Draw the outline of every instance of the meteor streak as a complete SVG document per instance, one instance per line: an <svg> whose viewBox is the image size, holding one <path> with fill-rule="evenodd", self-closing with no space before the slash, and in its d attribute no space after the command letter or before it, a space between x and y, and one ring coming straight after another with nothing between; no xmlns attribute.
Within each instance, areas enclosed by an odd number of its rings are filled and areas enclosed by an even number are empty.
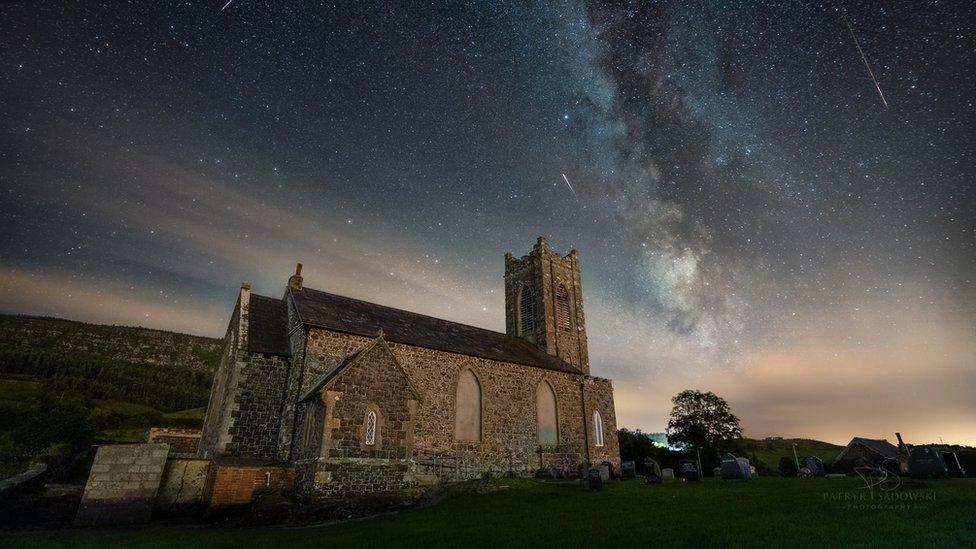
<svg viewBox="0 0 976 549"><path fill-rule="evenodd" d="M566 175L563 172L562 177L569 188L572 192L574 196L575 197L579 197L570 183Z"/></svg>
<svg viewBox="0 0 976 549"><path fill-rule="evenodd" d="M234 0L228 0L226 4L220 9L218 13L220 13L226 9Z"/></svg>
<svg viewBox="0 0 976 549"><path fill-rule="evenodd" d="M842 18L850 34L866 68L868 73L874 84L881 100L885 108L888 109L888 104L885 98L878 82L874 74L854 32L852 26L843 9L843 8L838 5Z"/></svg>

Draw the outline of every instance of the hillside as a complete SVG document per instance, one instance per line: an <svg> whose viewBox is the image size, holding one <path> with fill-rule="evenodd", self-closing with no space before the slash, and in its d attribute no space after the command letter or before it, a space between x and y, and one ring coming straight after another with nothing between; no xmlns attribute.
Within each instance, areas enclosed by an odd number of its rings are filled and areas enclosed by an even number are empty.
<svg viewBox="0 0 976 549"><path fill-rule="evenodd" d="M0 348L4 347L58 353L81 353L91 356L140 364L177 364L197 370L212 372L215 368L221 348L221 340L217 339L144 328L94 324L53 318L12 315L0 315Z"/></svg>
<svg viewBox="0 0 976 549"><path fill-rule="evenodd" d="M796 455L801 459L806 456L815 456L820 458L826 466L829 466L844 447L826 442L808 439L789 439L767 440L743 439L738 442L738 446L742 452L748 455L753 461L757 461L768 470L777 470L780 457L794 458L793 444L796 444Z"/></svg>

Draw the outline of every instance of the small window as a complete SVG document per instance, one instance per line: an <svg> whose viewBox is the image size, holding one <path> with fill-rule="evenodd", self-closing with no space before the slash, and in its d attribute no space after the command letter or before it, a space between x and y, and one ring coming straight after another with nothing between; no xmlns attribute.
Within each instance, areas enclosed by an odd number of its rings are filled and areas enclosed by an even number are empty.
<svg viewBox="0 0 976 549"><path fill-rule="evenodd" d="M602 417L599 411L595 411L593 416L594 424L595 442L595 446L600 447L604 446L604 429Z"/></svg>
<svg viewBox="0 0 976 549"><path fill-rule="evenodd" d="M535 330L536 322L536 318L535 301L532 290L527 286L522 288L520 295L519 305L520 311L520 334L526 334Z"/></svg>
<svg viewBox="0 0 976 549"><path fill-rule="evenodd" d="M555 302L556 324L559 329L564 330L571 330L570 313L570 303L568 291L563 284L557 285Z"/></svg>
<svg viewBox="0 0 976 549"><path fill-rule="evenodd" d="M373 411L369 411L366 417L365 444L370 446L375 444L377 417L376 413Z"/></svg>

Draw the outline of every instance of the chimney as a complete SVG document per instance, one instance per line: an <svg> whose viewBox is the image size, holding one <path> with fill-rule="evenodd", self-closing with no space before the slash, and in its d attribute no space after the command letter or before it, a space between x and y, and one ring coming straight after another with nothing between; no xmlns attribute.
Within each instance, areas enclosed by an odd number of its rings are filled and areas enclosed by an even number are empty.
<svg viewBox="0 0 976 549"><path fill-rule="evenodd" d="M296 270L295 274L290 277L288 281L288 287L296 289L302 289L303 278L301 275L302 267L302 263L297 263Z"/></svg>
<svg viewBox="0 0 976 549"><path fill-rule="evenodd" d="M908 468L909 450L908 446L904 443L900 431L895 433L898 443L898 451L900 470L901 474L908 474Z"/></svg>
<svg viewBox="0 0 976 549"><path fill-rule="evenodd" d="M247 282L241 284L239 299L238 337L237 340L239 349L247 349L249 337L249 308L251 284Z"/></svg>

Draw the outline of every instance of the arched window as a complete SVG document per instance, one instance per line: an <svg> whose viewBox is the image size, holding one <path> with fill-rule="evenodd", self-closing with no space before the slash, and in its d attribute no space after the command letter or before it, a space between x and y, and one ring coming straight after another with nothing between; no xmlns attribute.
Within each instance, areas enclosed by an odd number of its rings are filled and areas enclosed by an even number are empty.
<svg viewBox="0 0 976 549"><path fill-rule="evenodd" d="M536 318L535 301L532 290L528 286L523 286L520 293L519 300L520 326L520 334L526 334L534 331L536 323Z"/></svg>
<svg viewBox="0 0 976 549"><path fill-rule="evenodd" d="M469 369L464 369L459 376L456 395L456 416L455 439L465 441L481 441L481 387L475 374Z"/></svg>
<svg viewBox="0 0 976 549"><path fill-rule="evenodd" d="M593 419L594 423L595 442L595 446L600 447L604 446L604 427L602 417L599 411L594 411Z"/></svg>
<svg viewBox="0 0 976 549"><path fill-rule="evenodd" d="M537 408L538 430L538 438L539 444L558 444L558 431L556 398L555 394L550 384L546 381L542 381L537 388Z"/></svg>
<svg viewBox="0 0 976 549"><path fill-rule="evenodd" d="M370 446L375 445L377 422L377 416L375 412L371 410L367 414L365 422L365 430L364 441L366 445Z"/></svg>
<svg viewBox="0 0 976 549"><path fill-rule="evenodd" d="M569 294L566 288L563 284L559 284L556 289L555 302L556 326L562 330L571 330L570 313L570 305Z"/></svg>

